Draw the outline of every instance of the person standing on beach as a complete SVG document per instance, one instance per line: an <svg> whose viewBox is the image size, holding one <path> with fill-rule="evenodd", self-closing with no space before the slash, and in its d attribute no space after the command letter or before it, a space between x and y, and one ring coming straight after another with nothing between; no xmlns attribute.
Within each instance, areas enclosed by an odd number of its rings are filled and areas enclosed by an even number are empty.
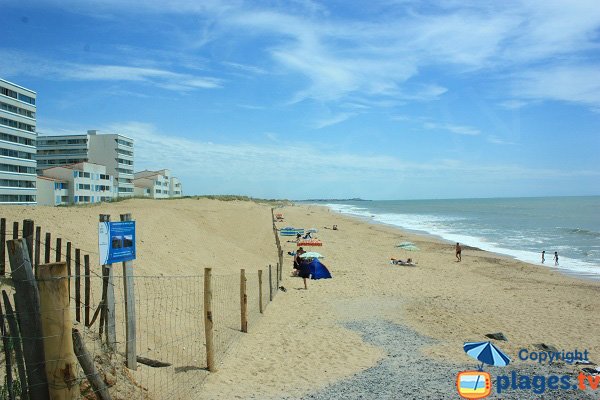
<svg viewBox="0 0 600 400"><path fill-rule="evenodd" d="M461 256L462 248L458 242L457 241L455 248L456 255L457 261L458 262L462 261L461 260Z"/></svg>
<svg viewBox="0 0 600 400"><path fill-rule="evenodd" d="M558 254L555 250L554 254L554 258L555 266L558 266L559 264L559 259Z"/></svg>
<svg viewBox="0 0 600 400"><path fill-rule="evenodd" d="M303 278L304 288L306 291L307 289L307 279L310 278L311 273L310 268L310 262L306 259L300 259L298 274L299 277Z"/></svg>
<svg viewBox="0 0 600 400"><path fill-rule="evenodd" d="M542 251L541 258L541 263L543 264L545 261L545 251Z"/></svg>

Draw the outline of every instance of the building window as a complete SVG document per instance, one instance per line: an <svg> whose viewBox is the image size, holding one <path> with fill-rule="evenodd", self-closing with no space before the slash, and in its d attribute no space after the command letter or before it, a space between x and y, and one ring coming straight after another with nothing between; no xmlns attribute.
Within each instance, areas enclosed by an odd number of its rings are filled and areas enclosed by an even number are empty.
<svg viewBox="0 0 600 400"><path fill-rule="evenodd" d="M17 158L26 159L30 160L34 158L34 154L15 150L10 149L0 148L0 155L4 156Z"/></svg>
<svg viewBox="0 0 600 400"><path fill-rule="evenodd" d="M133 147L133 143L129 142L119 139L115 139L118 144L123 145L129 147Z"/></svg>
<svg viewBox="0 0 600 400"><path fill-rule="evenodd" d="M0 171L9 172L28 174L35 174L35 170L37 170L33 167L28 167L15 165L5 164L0 164Z"/></svg>
<svg viewBox="0 0 600 400"><path fill-rule="evenodd" d="M34 202L36 201L35 196L31 195L0 195L0 202L10 202L27 203Z"/></svg>
<svg viewBox="0 0 600 400"><path fill-rule="evenodd" d="M36 186L36 182L32 181L15 180L5 179L0 179L0 186L4 187L21 188L35 188Z"/></svg>
<svg viewBox="0 0 600 400"><path fill-rule="evenodd" d="M32 105L35 105L35 99L29 96L19 93L18 95L18 99L21 101L25 102Z"/></svg>
<svg viewBox="0 0 600 400"><path fill-rule="evenodd" d="M35 146L35 140L25 138L18 136L4 133L0 133L0 140L2 140L20 144L31 146Z"/></svg>
<svg viewBox="0 0 600 400"><path fill-rule="evenodd" d="M16 114L31 118L35 118L35 112L28 110L15 106L1 102L0 103L0 109Z"/></svg>
<svg viewBox="0 0 600 400"><path fill-rule="evenodd" d="M126 150L118 148L116 150L118 154L128 155L129 156L133 156L133 152L131 151Z"/></svg>
<svg viewBox="0 0 600 400"><path fill-rule="evenodd" d="M35 132L35 126L33 125L27 124L9 119L7 118L0 117L0 125L4 125L9 127L27 131L30 132Z"/></svg>

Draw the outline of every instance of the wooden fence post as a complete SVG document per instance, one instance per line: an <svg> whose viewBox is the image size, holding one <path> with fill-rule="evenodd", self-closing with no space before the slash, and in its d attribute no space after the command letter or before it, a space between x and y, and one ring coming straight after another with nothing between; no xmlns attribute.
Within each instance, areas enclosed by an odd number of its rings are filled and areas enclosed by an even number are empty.
<svg viewBox="0 0 600 400"><path fill-rule="evenodd" d="M23 237L26 241L30 260L34 260L33 253L34 249L33 245L34 231L34 221L26 218L23 222Z"/></svg>
<svg viewBox="0 0 600 400"><path fill-rule="evenodd" d="M76 320L81 323L81 254L80 249L76 249L75 252L75 308Z"/></svg>
<svg viewBox="0 0 600 400"><path fill-rule="evenodd" d="M84 257L84 318L85 327L89 327L90 323L90 306L91 288L90 265L90 258L89 254L85 254Z"/></svg>
<svg viewBox="0 0 600 400"><path fill-rule="evenodd" d="M69 304L67 270L65 262L40 265L38 272L38 283L40 298L40 309L46 361L46 369L50 394L51 399L63 400L78 399L80 394L77 373L77 361L74 354L71 330L72 326Z"/></svg>
<svg viewBox="0 0 600 400"><path fill-rule="evenodd" d="M103 328L105 328L107 345L112 351L116 351L116 336L115 307L114 286L113 279L112 264L102 265L103 283L103 306L100 318L100 334L102 334ZM100 222L110 222L110 215L102 214L100 216Z"/></svg>
<svg viewBox="0 0 600 400"><path fill-rule="evenodd" d="M41 228L40 226L36 226L35 233L35 271L37 271L37 267L40 265L41 257Z"/></svg>
<svg viewBox="0 0 600 400"><path fill-rule="evenodd" d="M66 255L67 271L69 283L69 297L71 294L71 282L72 270L71 266L72 262L71 255L72 257L72 244L69 240L66 245ZM38 263L37 265L39 265L39 256L36 260L37 264Z"/></svg>
<svg viewBox="0 0 600 400"><path fill-rule="evenodd" d="M5 251L6 247L5 242L6 244L6 219L1 217L0 222L0 276L5 276L6 268L5 257L6 259Z"/></svg>
<svg viewBox="0 0 600 400"><path fill-rule="evenodd" d="M240 299L241 321L241 331L247 334L248 330L247 309L247 302L246 283L245 270L241 268L240 277Z"/></svg>
<svg viewBox="0 0 600 400"><path fill-rule="evenodd" d="M216 370L214 349L213 332L212 296L212 277L211 268L205 268L204 283L204 321L205 331L206 347L207 367L210 372L215 372Z"/></svg>
<svg viewBox="0 0 600 400"><path fill-rule="evenodd" d="M55 247L56 256L55 260L56 262L60 262L61 261L62 251L62 239L60 238L56 238L56 249Z"/></svg>
<svg viewBox="0 0 600 400"><path fill-rule="evenodd" d="M116 327L115 308L114 285L112 267L111 265L103 267L103 274L106 278L107 286L107 291L105 307L106 307L105 322L106 341L108 346L112 351L116 351Z"/></svg>
<svg viewBox="0 0 600 400"><path fill-rule="evenodd" d="M24 362L22 345L21 341L21 337L17 320L8 296L5 290L2 290L2 295L6 313L6 317L9 327L13 347L15 351L15 355L21 387L21 399L28 400L29 398L27 383L27 377Z"/></svg>
<svg viewBox="0 0 600 400"><path fill-rule="evenodd" d="M33 273L31 261L28 257L27 245L24 239L7 241L7 245L13 281L15 288L15 301L16 311L19 316L21 330L25 333L22 338L24 356L28 378L29 393L32 399L49 399L48 386L44 356L44 345L40 312L40 301L38 289Z"/></svg>
<svg viewBox="0 0 600 400"><path fill-rule="evenodd" d="M269 269L269 300L272 301L273 299L273 294L272 275L272 267L270 263L268 267Z"/></svg>
<svg viewBox="0 0 600 400"><path fill-rule="evenodd" d="M258 271L258 275L259 295L259 311L261 314L264 313L263 304L263 297L262 278L262 269L261 269L259 270Z"/></svg>
<svg viewBox="0 0 600 400"><path fill-rule="evenodd" d="M94 364L94 360L86 348L80 333L77 329L73 329L72 333L73 341L73 349L75 350L75 354L84 373L91 385L97 398L101 400L110 400L111 398L105 383L100 376Z"/></svg>
<svg viewBox="0 0 600 400"><path fill-rule="evenodd" d="M6 218L0 218L0 276L4 276L6 273Z"/></svg>
<svg viewBox="0 0 600 400"><path fill-rule="evenodd" d="M136 321L135 298L134 282L133 261L131 260L122 263L125 310L126 334L126 355L127 367L130 369L137 370L136 344ZM128 214L120 214L120 221L131 221L131 214L127 213Z"/></svg>
<svg viewBox="0 0 600 400"><path fill-rule="evenodd" d="M13 240L18 239L19 237L19 223L15 221L14 223L13 221L13 230L12 234Z"/></svg>
<svg viewBox="0 0 600 400"><path fill-rule="evenodd" d="M11 400L15 399L14 386L12 375L12 354L10 342L10 336L6 329L4 318L4 313L0 304L0 332L2 337L2 341L5 361L5 369L6 373L5 378L6 391L9 399Z"/></svg>
<svg viewBox="0 0 600 400"><path fill-rule="evenodd" d="M275 291L277 294L278 288L280 285L280 274L281 264L278 262L277 261L276 268L276 284Z"/></svg>
<svg viewBox="0 0 600 400"><path fill-rule="evenodd" d="M50 263L51 245L51 234L50 232L46 232L45 237L45 248L44 263Z"/></svg>
<svg viewBox="0 0 600 400"><path fill-rule="evenodd" d="M72 329L72 337L75 354L94 392L99 400L110 400L111 398L106 385L95 368L94 361L88 351L78 330L76 329Z"/></svg>

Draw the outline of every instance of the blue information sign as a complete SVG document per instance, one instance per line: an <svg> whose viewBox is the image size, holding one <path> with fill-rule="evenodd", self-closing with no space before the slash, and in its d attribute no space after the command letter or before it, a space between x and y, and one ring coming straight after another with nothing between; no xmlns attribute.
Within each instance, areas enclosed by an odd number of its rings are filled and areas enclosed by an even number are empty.
<svg viewBox="0 0 600 400"><path fill-rule="evenodd" d="M99 222L99 246L100 262L102 265L128 261L136 259L135 230L135 221L125 221L121 222Z"/></svg>

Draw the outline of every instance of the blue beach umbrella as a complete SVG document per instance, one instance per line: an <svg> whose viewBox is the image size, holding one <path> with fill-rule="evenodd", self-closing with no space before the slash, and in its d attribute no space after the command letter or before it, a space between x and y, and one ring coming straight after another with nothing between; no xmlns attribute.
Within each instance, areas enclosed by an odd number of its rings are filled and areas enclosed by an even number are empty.
<svg viewBox="0 0 600 400"><path fill-rule="evenodd" d="M487 342L466 342L463 346L464 351L470 356L476 359L484 364L496 366L507 366L510 362L510 358L503 353L503 352L490 342L486 341Z"/></svg>
<svg viewBox="0 0 600 400"><path fill-rule="evenodd" d="M510 362L510 358L503 353L503 352L490 342L486 341L487 342L466 342L463 346L464 351L470 356L476 359L482 363L478 370L482 370L483 364L486 364L494 366L507 366ZM480 376L478 376L474 387L477 388L478 383Z"/></svg>

